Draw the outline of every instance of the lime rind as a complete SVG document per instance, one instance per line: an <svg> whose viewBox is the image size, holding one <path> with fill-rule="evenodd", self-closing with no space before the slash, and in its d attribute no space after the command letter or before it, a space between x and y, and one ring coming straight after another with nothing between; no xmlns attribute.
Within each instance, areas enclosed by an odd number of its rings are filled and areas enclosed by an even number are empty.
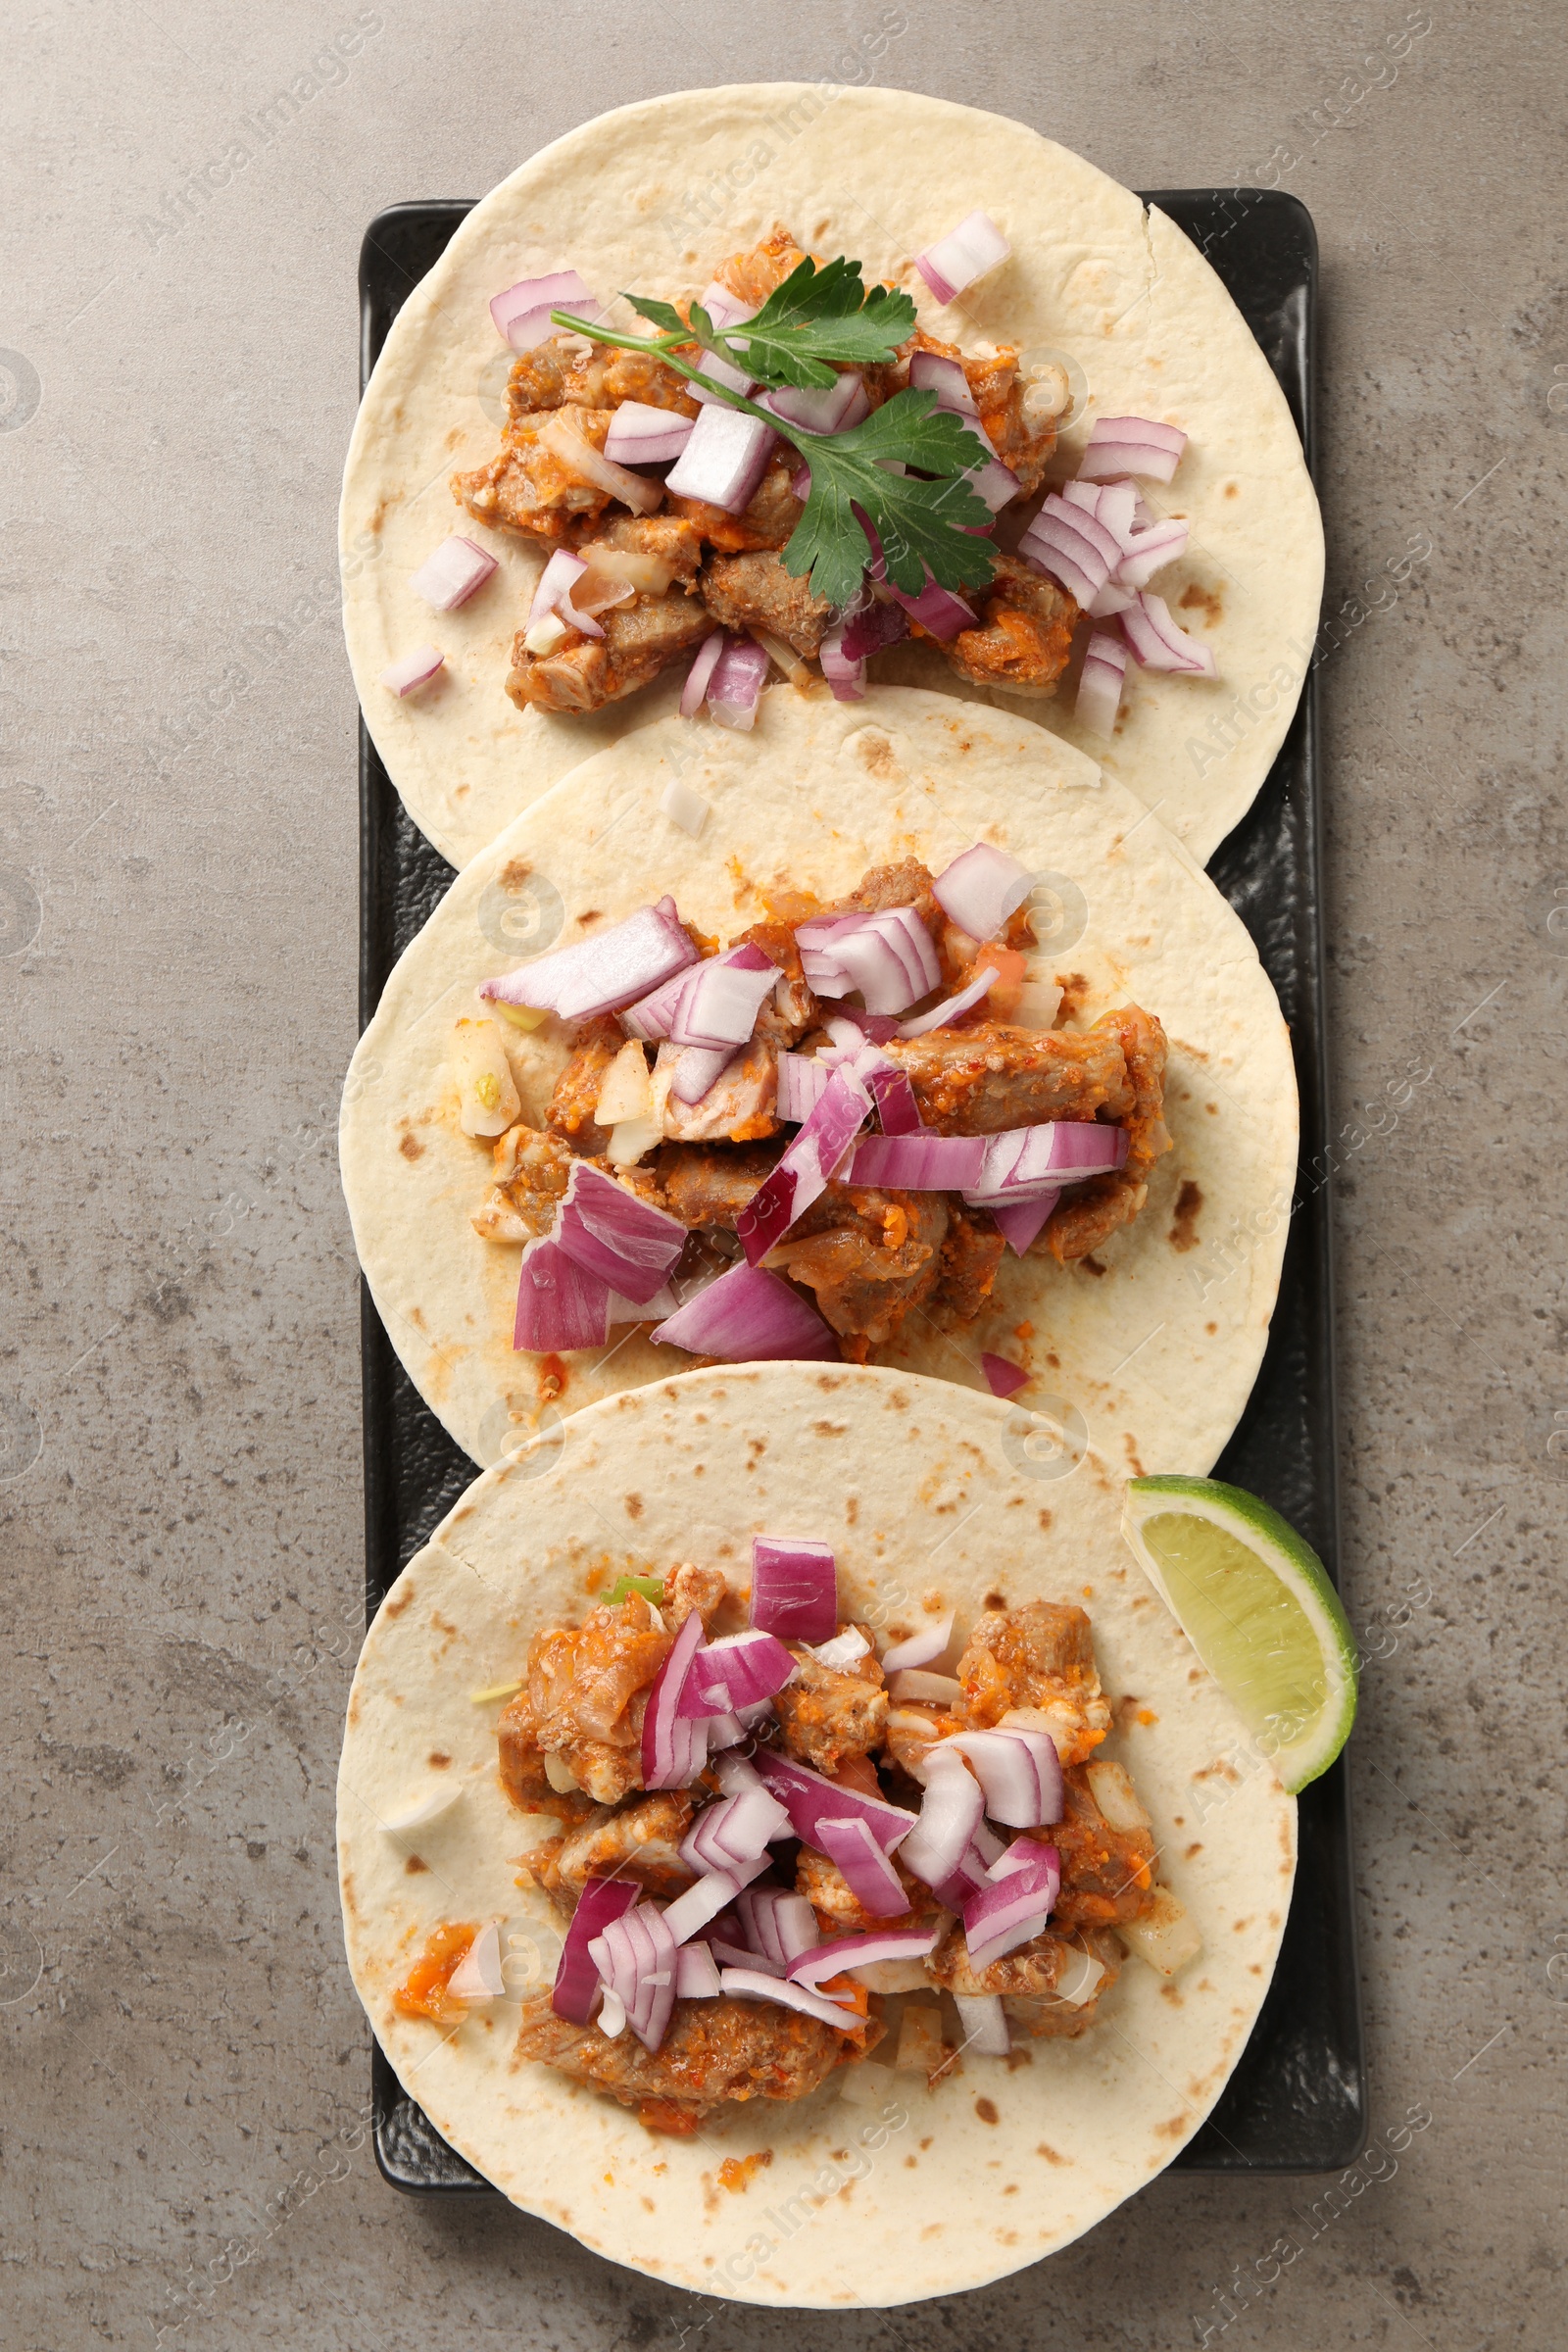
<svg viewBox="0 0 1568 2352"><path fill-rule="evenodd" d="M1275 1509L1248 1492L1214 1479L1166 1474L1132 1479L1124 1491L1123 1533L1152 1586L1188 1635L1203 1663L1246 1715L1224 1658L1209 1655L1174 1599L1160 1564L1144 1536L1146 1523L1166 1513L1204 1521L1250 1551L1297 1603L1317 1642L1324 1696L1312 1717L1287 1741L1258 1735L1285 1788L1295 1794L1322 1774L1342 1750L1355 1718L1357 1687L1357 1646L1347 1614L1318 1555Z"/></svg>

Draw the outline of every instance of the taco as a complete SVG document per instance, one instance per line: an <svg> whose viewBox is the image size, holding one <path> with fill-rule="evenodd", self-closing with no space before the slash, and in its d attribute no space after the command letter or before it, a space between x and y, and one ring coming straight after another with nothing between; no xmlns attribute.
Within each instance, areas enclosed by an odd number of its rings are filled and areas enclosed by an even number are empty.
<svg viewBox="0 0 1568 2352"><path fill-rule="evenodd" d="M1127 1470L1206 1469L1235 1426L1259 1363L1278 1282L1298 1144L1290 1041L1272 990L1237 915L1157 822L1072 749L1011 715L891 687L853 707L781 687L766 694L754 733L705 735L699 760L679 719L643 729L580 768L470 863L396 967L350 1069L341 1127L342 1171L360 1257L385 1326L416 1385L460 1444L484 1465L526 1437L539 1418L714 1357L867 1359L976 1387L1012 1385Z"/></svg>
<svg viewBox="0 0 1568 2352"><path fill-rule="evenodd" d="M1068 2243L1170 2163L1219 2097L1268 1988L1294 1882L1296 1808L1118 1538L1119 1483L1098 1455L1043 1480L1018 1407L871 1368L776 1364L696 1372L594 1404L479 1480L397 1581L371 1626L352 1688L338 1788L339 1873L350 1968L374 2031L399 2076L444 2136L508 2196L614 2261L701 2292L785 2305L890 2305L984 2284Z"/></svg>
<svg viewBox="0 0 1568 2352"><path fill-rule="evenodd" d="M349 451L341 512L347 641L368 724L411 813L458 866L583 758L680 700L694 733L747 724L762 678L822 676L847 699L879 677L1008 705L1104 761L1202 861L1250 805L1291 721L1316 627L1324 565L1319 514L1289 409L1261 353L1209 265L1175 224L1079 158L1012 122L912 93L770 85L677 93L602 117L542 151L476 207L396 318L367 390Z"/></svg>

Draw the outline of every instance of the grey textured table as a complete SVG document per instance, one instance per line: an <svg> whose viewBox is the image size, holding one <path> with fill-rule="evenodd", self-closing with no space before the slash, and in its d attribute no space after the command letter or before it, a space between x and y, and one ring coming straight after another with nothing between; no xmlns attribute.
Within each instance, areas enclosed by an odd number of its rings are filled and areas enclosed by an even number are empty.
<svg viewBox="0 0 1568 2352"><path fill-rule="evenodd" d="M320 2349L448 2332L569 2348L902 2344L933 2324L953 2342L1559 2345L1563 2049L1568 2042L1558 1580L1568 1432L1558 1204L1568 859L1560 788L1568 300L1559 202L1566 27L1530 6L1036 6L667 4L494 8L52 0L9 15L1 297L0 988L5 1039L0 1517L12 1675L0 1951L6 2075L1 2342L47 2352L97 2342ZM475 192L587 115L683 82L875 78L1008 111L1140 185L1280 180L1314 210L1324 259L1323 451L1336 646L1323 662L1339 1095L1347 1590L1370 1660L1354 1755L1374 2138L1336 2183L1165 2179L1064 2255L990 2291L914 2313L797 2319L690 2298L618 2272L498 2204L434 2211L393 2197L364 2144L367 2031L341 1961L332 1862L332 1780L361 1591L357 1281L332 1143L355 997L354 701L336 628L333 514L355 394L354 263L364 222L398 197Z"/></svg>

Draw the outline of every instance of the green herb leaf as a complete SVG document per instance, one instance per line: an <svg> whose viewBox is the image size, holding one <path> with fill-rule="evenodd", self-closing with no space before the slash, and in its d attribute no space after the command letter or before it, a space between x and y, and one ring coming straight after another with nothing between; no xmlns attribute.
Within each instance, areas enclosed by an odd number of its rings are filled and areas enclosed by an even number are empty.
<svg viewBox="0 0 1568 2352"><path fill-rule="evenodd" d="M880 285L863 287L859 262L839 257L820 268L808 256L770 295L755 318L719 329L716 347L743 364L754 377L772 387L830 388L835 378L830 362L855 366L889 361L915 326L914 305L907 293Z"/></svg>
<svg viewBox="0 0 1568 2352"><path fill-rule="evenodd" d="M627 1574L619 1577L606 1597L606 1605L614 1606L622 1604L635 1592L655 1606L661 1606L664 1599L664 1584L662 1578L655 1576L639 1576Z"/></svg>
<svg viewBox="0 0 1568 2352"><path fill-rule="evenodd" d="M665 331L677 334L683 341L691 339L691 329L672 305L655 299L635 296L622 289L621 296L638 314Z"/></svg>
<svg viewBox="0 0 1568 2352"><path fill-rule="evenodd" d="M871 553L854 509L859 507L879 533L888 578L906 593L919 594L929 575L949 591L990 582L996 548L962 526L990 524L991 512L961 476L988 461L984 445L950 412L935 413L935 392L906 390L851 431L832 436L791 435L807 457L812 478L805 514L782 555L786 569L796 577L809 572L811 588L836 606L847 605L858 591ZM939 479L925 479L887 471L888 463L906 464Z"/></svg>

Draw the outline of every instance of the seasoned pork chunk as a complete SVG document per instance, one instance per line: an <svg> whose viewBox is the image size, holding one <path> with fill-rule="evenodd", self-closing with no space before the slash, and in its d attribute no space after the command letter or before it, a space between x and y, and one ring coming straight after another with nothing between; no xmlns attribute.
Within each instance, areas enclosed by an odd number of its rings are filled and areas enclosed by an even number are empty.
<svg viewBox="0 0 1568 2352"><path fill-rule="evenodd" d="M1050 1929L985 1968L976 1968L969 1957L961 1925L956 1921L926 1962L931 1978L948 1989L963 1997L1002 1995L1010 2017L1035 2036L1077 2037L1096 2021L1099 1997L1114 1984L1121 1965L1121 1952L1109 1936L1072 1939L1058 1931L1055 1913ZM1080 1975L1085 1956L1098 1961L1103 1971L1089 2001L1071 2002L1056 1995L1055 1986Z"/></svg>
<svg viewBox="0 0 1568 2352"><path fill-rule="evenodd" d="M594 1606L579 1629L557 1628L536 1636L530 1645L525 1686L504 1712L498 1728L506 1784L515 1790L531 1768L532 1754L555 1759L598 1804L612 1805L642 1784L640 1742L648 1690L670 1648L672 1636L661 1628L646 1600L634 1592L623 1604Z"/></svg>
<svg viewBox="0 0 1568 2352"><path fill-rule="evenodd" d="M653 1164L664 1206L690 1228L706 1227L734 1232L739 1216L780 1157L780 1147L755 1144L726 1152L691 1144L670 1143L660 1148Z"/></svg>
<svg viewBox="0 0 1568 2352"><path fill-rule="evenodd" d="M546 1115L548 1129L568 1140L576 1156L593 1156L608 1150L609 1132L596 1124L593 1114L608 1069L626 1041L618 1022L612 1016L604 1016L583 1024L570 1056L554 1089Z"/></svg>
<svg viewBox="0 0 1568 2352"><path fill-rule="evenodd" d="M1068 661L1080 609L1067 592L1015 557L998 554L992 583L973 594L981 607L981 626L963 630L940 648L957 674L975 684L1043 697L1053 693Z"/></svg>
<svg viewBox="0 0 1568 2352"><path fill-rule="evenodd" d="M788 1644L798 1670L796 1679L775 1696L774 1704L783 1732L783 1746L797 1759L829 1776L838 1774L851 1759L868 1754L884 1739L888 1704L881 1668L871 1647L844 1671L825 1666L805 1645Z"/></svg>
<svg viewBox="0 0 1568 2352"><path fill-rule="evenodd" d="M549 1232L569 1180L574 1154L564 1139L519 1125L507 1130L494 1144L491 1160L496 1184L481 1209L470 1220L482 1239L502 1243L522 1243Z"/></svg>
<svg viewBox="0 0 1568 2352"><path fill-rule="evenodd" d="M1110 1710L1096 1671L1089 1617L1074 1605L1036 1600L1015 1609L987 1611L976 1621L956 1669L970 1725L990 1727L1023 1713L1031 1727L1049 1732L1064 1764L1076 1764L1091 1755L1110 1727Z"/></svg>
<svg viewBox="0 0 1568 2352"><path fill-rule="evenodd" d="M854 2034L773 2003L744 2001L724 1994L708 2000L678 2000L661 2049L651 2054L629 2030L611 2039L594 2026L578 2027L554 2015L546 1989L524 1999L515 2056L535 2060L610 2093L650 2128L679 2134L693 2132L710 2111L725 2102L759 2098L793 2102L817 2088L840 2063L856 2060L881 2037L882 2026L873 2019Z"/></svg>
<svg viewBox="0 0 1568 2352"><path fill-rule="evenodd" d="M613 412L573 406L568 413L554 409L545 415L529 415L508 423L499 454L480 468L452 476L453 496L480 522L506 525L551 542L564 541L583 521L600 516L610 502L609 493L588 480L571 460L573 445L580 439L602 454Z"/></svg>
<svg viewBox="0 0 1568 2352"><path fill-rule="evenodd" d="M735 631L762 630L784 640L802 657L815 657L833 618L834 609L825 599L812 593L808 579L792 577L776 553L762 551L712 557L704 567L700 583L703 600L715 621Z"/></svg>
<svg viewBox="0 0 1568 2352"><path fill-rule="evenodd" d="M686 1104L672 1091L673 1075L685 1049L661 1043L653 1072L652 1117L662 1122L663 1134L673 1141L744 1143L778 1133L776 1049L760 1030L696 1102Z"/></svg>
<svg viewBox="0 0 1568 2352"><path fill-rule="evenodd" d="M612 1810L601 1807L567 1834L555 1858L555 1873L565 1886L580 1888L589 1877L614 1877L633 1880L653 1893L670 1898L692 1884L696 1874L681 1860L677 1848L691 1826L693 1795L684 1789L650 1793Z"/></svg>
<svg viewBox="0 0 1568 2352"><path fill-rule="evenodd" d="M1147 1198L1147 1177L1155 1160L1172 1147L1162 1114L1167 1043L1160 1022L1134 1005L1104 1015L1095 1031L1108 1030L1118 1037L1133 1100L1130 1114L1124 1120L1129 1136L1128 1158L1120 1172L1090 1180L1067 1194L1045 1229L1044 1239L1060 1263L1083 1257L1140 1212Z"/></svg>
<svg viewBox="0 0 1568 2352"><path fill-rule="evenodd" d="M606 635L601 639L573 635L553 652L539 656L528 653L521 630L513 643L513 665L506 682L507 693L519 710L533 706L552 712L591 711L639 690L710 633L712 623L700 600L677 586L661 595L639 593L627 604L610 607L599 616Z"/></svg>
<svg viewBox="0 0 1568 2352"><path fill-rule="evenodd" d="M770 1253L766 1262L813 1292L818 1308L842 1340L847 1357L863 1362L870 1349L889 1341L911 1309L932 1298L941 1279L950 1213L941 1194L830 1184Z"/></svg>
<svg viewBox="0 0 1568 2352"><path fill-rule="evenodd" d="M1154 1890L1153 1869L1156 1854L1150 1831L1144 1828L1114 1829L1100 1811L1082 1766L1070 1766L1064 1774L1065 1818L1060 1823L1030 1834L1055 1847L1061 1859L1061 1891L1051 1918L1054 1929L1105 1928L1140 1917L1152 1906Z"/></svg>
<svg viewBox="0 0 1568 2352"><path fill-rule="evenodd" d="M790 486L799 462L793 449L781 444L775 450L749 505L737 515L701 501L670 495L670 510L698 525L704 537L718 554L732 554L756 549L780 550L786 545L804 514L804 504Z"/></svg>
<svg viewBox="0 0 1568 2352"><path fill-rule="evenodd" d="M892 1039L883 1050L908 1074L923 1121L947 1134L986 1134L1044 1121L1102 1117L1116 1124L1130 1116L1136 1099L1115 1015L1106 1017L1086 1032L1032 1031L985 1021L965 1029L942 1029L909 1040Z"/></svg>

